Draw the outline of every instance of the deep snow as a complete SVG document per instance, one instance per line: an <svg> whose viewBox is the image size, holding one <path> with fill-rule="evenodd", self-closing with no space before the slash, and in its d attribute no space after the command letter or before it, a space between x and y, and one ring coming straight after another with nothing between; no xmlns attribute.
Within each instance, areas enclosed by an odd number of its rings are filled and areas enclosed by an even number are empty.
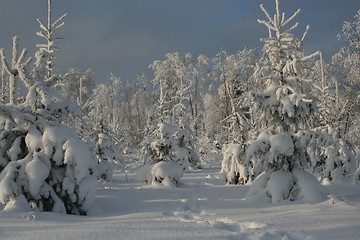
<svg viewBox="0 0 360 240"><path fill-rule="evenodd" d="M278 204L244 202L249 186L236 186L226 185L223 176L219 173L220 167L205 167L204 169L194 170L184 175L179 188L158 188L145 186L136 178L136 174L132 170L126 174L122 171L116 171L112 183L99 183L97 197L88 216L78 216L52 213L24 212L12 210L0 212L0 240L25 240L90 239L129 239L134 240L138 239L175 240L184 239L213 240L217 239L266 240L318 240L359 239L360 233L360 185L326 185L331 194L326 201L314 204L304 204L289 202Z"/></svg>

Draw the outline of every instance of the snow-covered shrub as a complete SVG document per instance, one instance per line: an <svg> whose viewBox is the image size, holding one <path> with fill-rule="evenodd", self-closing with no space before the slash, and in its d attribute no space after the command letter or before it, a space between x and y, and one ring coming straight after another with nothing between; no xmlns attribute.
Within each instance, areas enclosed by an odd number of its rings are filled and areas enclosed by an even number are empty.
<svg viewBox="0 0 360 240"><path fill-rule="evenodd" d="M246 163L245 164L244 148L242 144L228 144L225 149L223 153L223 158L221 166L221 172L225 174L226 178L226 182L229 184L246 184L252 181L251 166Z"/></svg>
<svg viewBox="0 0 360 240"><path fill-rule="evenodd" d="M176 127L169 123L162 123L164 122L158 124L158 128L154 136L154 137L146 139L143 143L142 154L141 158L143 164L149 164L156 163L162 161L169 161L176 162L186 170L190 167L195 167L199 165L199 159L197 154L194 150L194 142L192 136L184 130L176 128Z"/></svg>
<svg viewBox="0 0 360 240"><path fill-rule="evenodd" d="M322 180L326 179L326 180L334 182L343 180L348 181L353 178L356 167L356 162L354 146L349 142L337 137L338 134L330 129L317 129L313 130L304 130L297 132L294 136L294 141L297 149L302 149L303 153L298 157L307 160L308 166L313 173Z"/></svg>
<svg viewBox="0 0 360 240"><path fill-rule="evenodd" d="M200 160L198 154L195 150L195 142L193 136L187 131L183 129L178 129L175 133L174 137L177 139L179 149L176 150L177 159L181 160L179 161L185 161L182 159L186 159L189 163L189 167L195 168L200 167Z"/></svg>
<svg viewBox="0 0 360 240"><path fill-rule="evenodd" d="M98 136L98 142L96 145L96 149L95 149L98 162L98 179L108 181L112 181L113 169L116 163L117 166L118 165L122 166L123 165L122 158L122 154L120 150L115 146L112 143L109 139L107 135L101 132Z"/></svg>
<svg viewBox="0 0 360 240"><path fill-rule="evenodd" d="M79 214L84 215L90 207L96 195L96 178L95 174L96 164L95 158L86 144L78 138L74 132L69 128L55 122L48 121L39 116L35 116L27 109L22 109L11 106L0 106L0 133L1 155L1 164L2 170L0 174L0 202L5 205L12 204L19 198L25 198L29 205L34 209L41 211L51 211L63 213Z"/></svg>
<svg viewBox="0 0 360 240"><path fill-rule="evenodd" d="M177 186L178 184L179 179L183 176L183 169L177 164L173 162L158 162L151 168L151 172L152 182L155 182L162 183L166 186Z"/></svg>
<svg viewBox="0 0 360 240"><path fill-rule="evenodd" d="M180 178L183 176L184 172L182 168L179 164L172 162L168 162L162 161L155 164L151 164L145 165L139 168L137 174L140 180L152 186L157 186L160 184L167 187L177 187L179 183Z"/></svg>
<svg viewBox="0 0 360 240"><path fill-rule="evenodd" d="M171 124L162 122L158 124L158 128L156 132L153 137L146 139L143 144L141 159L142 164L149 165L155 164L161 162L170 162L175 163L181 167L182 171L187 171L191 167L197 167L199 164L199 159L197 154L194 150L192 136L185 131L177 128ZM174 164L168 166L175 166ZM161 182L159 179L156 181Z"/></svg>

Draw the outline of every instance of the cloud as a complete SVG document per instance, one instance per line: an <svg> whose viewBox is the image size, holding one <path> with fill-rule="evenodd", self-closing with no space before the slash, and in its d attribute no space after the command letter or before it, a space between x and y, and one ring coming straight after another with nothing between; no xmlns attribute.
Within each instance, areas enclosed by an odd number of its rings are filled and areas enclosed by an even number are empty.
<svg viewBox="0 0 360 240"><path fill-rule="evenodd" d="M256 22L257 18L266 19L258 5L263 2L270 12L275 13L274 0L183 0L179 1L159 0L134 0L128 1L108 0L104 1L72 0L53 1L55 18L66 12L65 26L57 33L66 38L58 43L61 50L57 55L56 64L61 72L65 72L68 67L93 68L97 81L104 81L110 71L123 78L132 78L137 74L147 70L148 65L157 59L163 59L167 52L193 53L193 55L202 54L213 56L222 48L231 53L245 48L261 47L260 38L267 35L267 29ZM329 56L338 50L340 44L335 37L341 30L343 20L352 20L360 4L359 0L346 0L346 5L344 1L334 0L306 0L300 1L288 0L281 2L281 9L289 15L301 7L302 12L297 19L300 23L301 34L307 24L312 24L310 33L305 45L307 51L323 50ZM11 39L14 34L19 35L21 42L21 46L29 48L33 53L36 49L34 45L42 40L34 34L39 30L36 18L46 19L47 10L46 1L42 0L2 0L0 11L0 47L5 47L9 53L11 46Z"/></svg>

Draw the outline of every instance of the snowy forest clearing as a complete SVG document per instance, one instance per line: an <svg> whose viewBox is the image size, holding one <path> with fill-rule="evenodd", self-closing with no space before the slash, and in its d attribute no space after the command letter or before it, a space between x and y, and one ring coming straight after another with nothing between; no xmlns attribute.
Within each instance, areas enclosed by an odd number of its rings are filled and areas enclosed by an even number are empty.
<svg viewBox="0 0 360 240"><path fill-rule="evenodd" d="M263 4L259 6L267 18L257 21L268 29L268 37L260 39L264 45L263 50L248 49L229 55L223 50L213 58L199 55L197 59L190 54L168 53L165 60L156 60L149 66L154 72L154 79L150 80L143 75L131 81L123 81L111 74L108 83L95 86L90 70L83 72L74 68L64 75L56 75L53 61L56 41L62 39L52 34L64 25L65 14L53 22L51 0L48 0L48 24L38 19L42 31L36 34L46 40L46 44L38 44L34 59L26 56L26 49L20 50L18 37L14 36L12 54L0 49L2 72L0 107L0 239L171 239L221 239L262 240L359 239L360 233L360 173L360 84L359 80L360 66L360 10L356 13L354 22L345 22L342 34L349 44L335 55L329 65L325 62L319 50L307 56L303 48L303 42L310 28L306 26L300 39L292 33L299 24L288 25L300 14L300 9L290 15L281 12L279 0L275 0L275 14L273 18ZM20 96L20 82L27 88L27 94Z"/></svg>
<svg viewBox="0 0 360 240"><path fill-rule="evenodd" d="M169 240L184 239L237 239L252 240L256 239L271 240L285 239L294 240L314 239L318 240L325 239L357 239L360 235L360 190L358 185L326 185L331 194L328 200L315 204L300 204L288 201L280 204L258 204L246 203L245 198L249 185L225 185L223 175L219 173L220 168L207 166L202 169L193 171L184 175L179 188L151 188L142 184L137 178L136 173L127 173L127 178L123 171L115 171L112 183L99 183L97 196L93 207L89 212L88 216L77 216L46 212L19 212L14 209L10 211L0 211L0 236L1 240L20 239L26 240L35 239L124 239L165 239Z"/></svg>

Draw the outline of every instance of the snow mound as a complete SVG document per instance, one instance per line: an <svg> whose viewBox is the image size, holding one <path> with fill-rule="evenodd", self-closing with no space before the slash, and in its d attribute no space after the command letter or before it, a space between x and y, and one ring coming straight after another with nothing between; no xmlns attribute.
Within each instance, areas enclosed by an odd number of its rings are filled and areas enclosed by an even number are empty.
<svg viewBox="0 0 360 240"><path fill-rule="evenodd" d="M328 189L321 185L316 179L313 175L305 171L298 169L293 169L293 172L292 170L294 180L296 183L295 187L292 191L296 198L296 200L298 200L302 202L311 203L319 202L323 201L328 197L329 193Z"/></svg>
<svg viewBox="0 0 360 240"><path fill-rule="evenodd" d="M8 204L7 204L3 210L5 212L28 212L32 210L23 194L21 194L16 197L17 198L12 198Z"/></svg>
<svg viewBox="0 0 360 240"><path fill-rule="evenodd" d="M296 201L310 203L320 202L326 200L329 193L327 189L319 183L313 175L302 170L294 168L292 172L288 172L281 170L273 172L265 172L261 174L255 179L246 196L246 202L279 203L290 200L291 201Z"/></svg>
<svg viewBox="0 0 360 240"><path fill-rule="evenodd" d="M139 169L137 174L138 174L139 179L145 181L143 182L148 183L153 187L165 186L168 187L176 187L178 184L179 179L183 176L184 172L182 166L174 162L170 162L162 161L152 165L145 165Z"/></svg>

